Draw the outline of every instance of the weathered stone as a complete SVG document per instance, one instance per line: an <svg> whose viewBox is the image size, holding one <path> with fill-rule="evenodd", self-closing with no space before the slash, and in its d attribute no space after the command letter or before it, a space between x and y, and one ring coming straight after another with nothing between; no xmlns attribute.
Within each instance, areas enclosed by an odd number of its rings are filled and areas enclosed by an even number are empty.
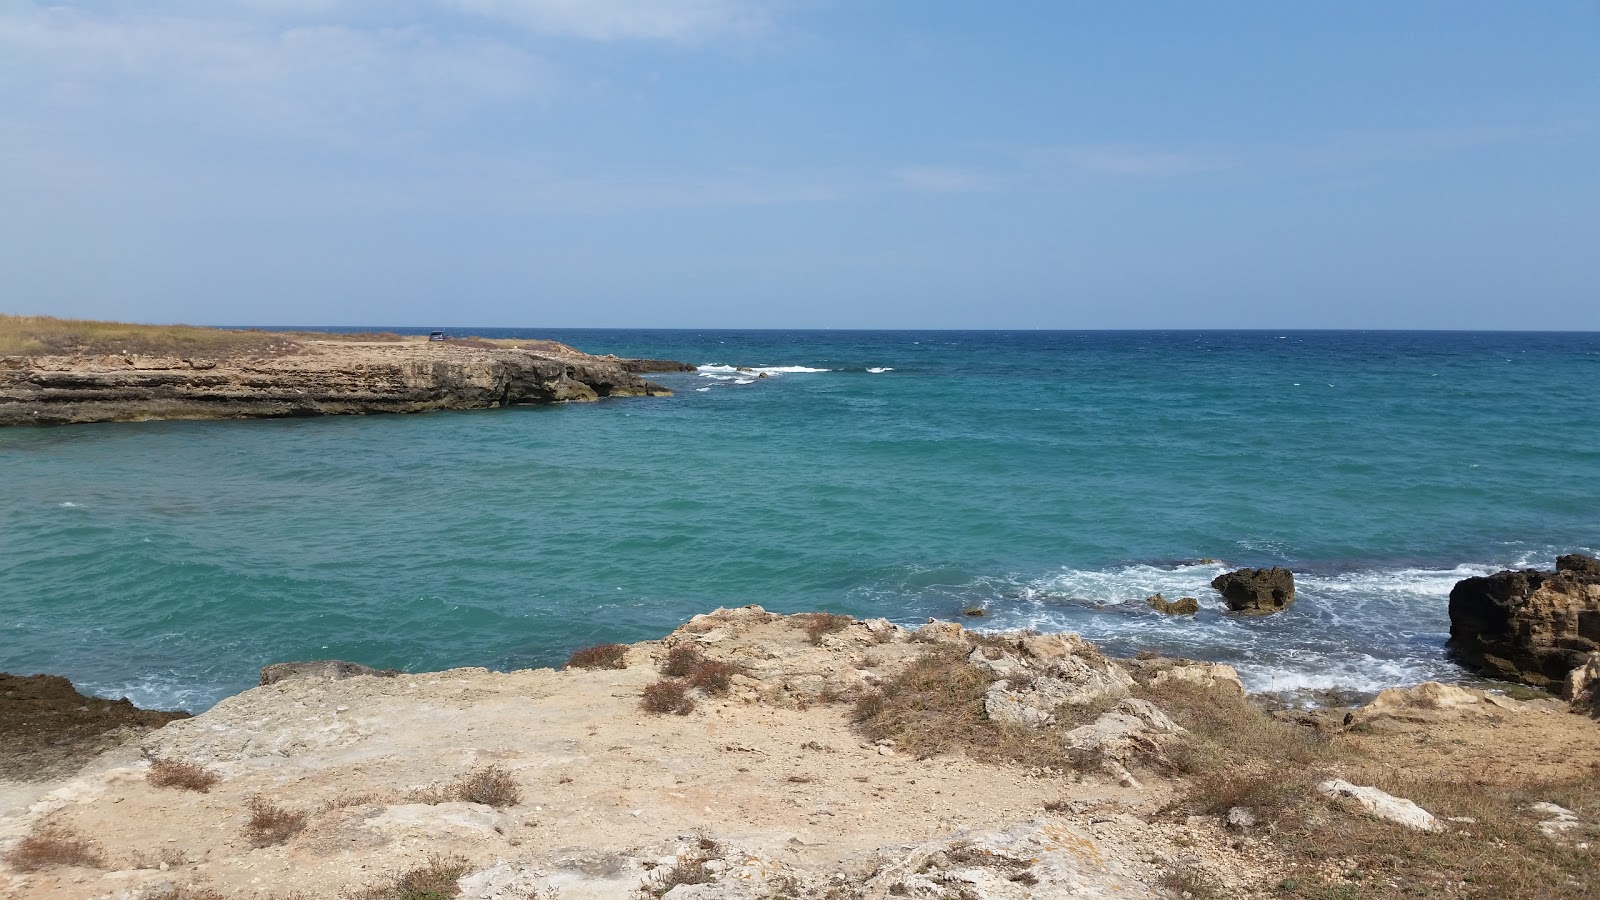
<svg viewBox="0 0 1600 900"><path fill-rule="evenodd" d="M1062 739L1067 750L1093 753L1125 764L1139 754L1158 756L1170 740L1185 731L1151 702L1137 699L1126 699L1119 702L1115 709L1102 715L1093 722L1071 730Z"/></svg>
<svg viewBox="0 0 1600 900"><path fill-rule="evenodd" d="M1600 651L1589 655L1584 664L1574 668L1569 674L1566 682L1564 694L1572 712L1600 718Z"/></svg>
<svg viewBox="0 0 1600 900"><path fill-rule="evenodd" d="M190 717L187 712L165 712L140 709L127 699L111 700L80 694L66 677L50 675L21 676L0 672L0 779L24 781L43 780L75 769L90 757L110 747L131 733L159 728L170 721Z"/></svg>
<svg viewBox="0 0 1600 900"><path fill-rule="evenodd" d="M1573 669L1585 664L1590 654L1600 650L1600 576L1569 569L1553 573L1529 569L1463 579L1450 592L1451 648L1456 657L1469 668L1499 678L1517 681L1559 692Z"/></svg>
<svg viewBox="0 0 1600 900"><path fill-rule="evenodd" d="M1173 615L1192 615L1198 612L1199 608L1198 599L1191 597L1185 597L1175 601L1167 601L1162 594L1158 593L1147 598L1147 602L1153 609L1164 614Z"/></svg>
<svg viewBox="0 0 1600 900"><path fill-rule="evenodd" d="M1247 693L1236 669L1231 665L1196 662L1187 662L1157 672L1150 683L1156 687L1169 683L1181 682L1223 691L1241 697Z"/></svg>
<svg viewBox="0 0 1600 900"><path fill-rule="evenodd" d="M313 677L334 680L360 676L393 677L401 673L397 669L377 669L361 664L338 660L318 660L316 661L274 663L263 667L260 672L259 685L269 685L291 678Z"/></svg>
<svg viewBox="0 0 1600 900"><path fill-rule="evenodd" d="M1561 556L1556 559L1555 568L1557 572L1572 572L1576 574L1600 576L1600 559L1582 554L1569 554Z"/></svg>
<svg viewBox="0 0 1600 900"><path fill-rule="evenodd" d="M1249 615L1264 615L1280 611L1295 600L1295 587L1293 573L1288 569L1274 567L1267 569L1241 569L1219 575L1211 582L1211 586L1220 592L1231 610Z"/></svg>
<svg viewBox="0 0 1600 900"><path fill-rule="evenodd" d="M1415 830L1433 832L1442 831L1443 827L1432 814L1407 799L1398 798L1374 787L1356 785L1341 779L1331 779L1318 784L1318 791L1331 799L1351 799L1373 816Z"/></svg>

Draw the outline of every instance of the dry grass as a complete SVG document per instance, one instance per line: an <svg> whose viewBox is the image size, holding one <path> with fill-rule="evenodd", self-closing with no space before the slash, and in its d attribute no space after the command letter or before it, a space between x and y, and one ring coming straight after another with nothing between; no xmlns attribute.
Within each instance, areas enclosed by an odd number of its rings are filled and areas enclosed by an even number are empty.
<svg viewBox="0 0 1600 900"><path fill-rule="evenodd" d="M466 774L455 783L453 790L455 796L464 802L485 804L498 809L516 805L521 799L520 788L508 770L498 765L490 765Z"/></svg>
<svg viewBox="0 0 1600 900"><path fill-rule="evenodd" d="M627 646L613 643L594 646L577 650L570 655L566 664L566 668L597 669L626 669Z"/></svg>
<svg viewBox="0 0 1600 900"><path fill-rule="evenodd" d="M686 715L694 710L696 703L689 695L689 685L683 680L664 678L645 687L642 693L641 707L652 713Z"/></svg>
<svg viewBox="0 0 1600 900"><path fill-rule="evenodd" d="M196 885L171 885L158 893L148 895L147 900L224 900L224 895L212 888Z"/></svg>
<svg viewBox="0 0 1600 900"><path fill-rule="evenodd" d="M720 661L706 659L698 648L688 643L671 649L659 670L663 676L686 679L689 685L700 690L711 696L723 696L731 689L733 676L744 671L738 666Z"/></svg>
<svg viewBox="0 0 1600 900"><path fill-rule="evenodd" d="M806 613L793 617L799 621L806 632L810 643L819 646L826 635L840 631L854 623L854 619L847 615L824 613Z"/></svg>
<svg viewBox="0 0 1600 900"><path fill-rule="evenodd" d="M156 759L151 764L146 776L147 782L156 787L171 787L203 793L208 793L211 788L220 781L220 777L205 767L194 763L176 760Z"/></svg>
<svg viewBox="0 0 1600 900"><path fill-rule="evenodd" d="M35 828L33 832L24 837L6 853L5 860L10 867L19 872L35 872L51 868L69 866L92 868L104 868L107 863L99 846L66 825L48 824Z"/></svg>
<svg viewBox="0 0 1600 900"><path fill-rule="evenodd" d="M285 843L304 828L309 817L307 813L294 811L272 802L258 795L251 798L249 806L251 815L245 827L246 836L256 847L261 847Z"/></svg>
<svg viewBox="0 0 1600 900"><path fill-rule="evenodd" d="M460 892L458 881L470 868L467 859L451 856L431 856L426 865L402 872L380 883L344 895L347 900L444 900L459 896Z"/></svg>
<svg viewBox="0 0 1600 900"><path fill-rule="evenodd" d="M84 355L127 354L190 357L224 357L297 352L305 340L384 342L405 341L404 337L390 333L330 334L311 332L268 332L256 330L235 330L185 325L151 325L33 316L0 315L0 355Z"/></svg>
<svg viewBox="0 0 1600 900"><path fill-rule="evenodd" d="M708 884L714 880L714 875L706 866L712 857L704 852L691 852L677 859L672 867L657 877L653 877L642 885L640 889L644 896L659 898L681 885L690 885Z"/></svg>
<svg viewBox="0 0 1600 900"><path fill-rule="evenodd" d="M870 740L892 740L898 750L923 758L959 750L976 759L1044 766L1066 766L1071 764L1062 751L1058 728L1036 730L989 721L984 711L984 695L996 678L967 661L965 647L937 645L876 691L858 699L852 719Z"/></svg>

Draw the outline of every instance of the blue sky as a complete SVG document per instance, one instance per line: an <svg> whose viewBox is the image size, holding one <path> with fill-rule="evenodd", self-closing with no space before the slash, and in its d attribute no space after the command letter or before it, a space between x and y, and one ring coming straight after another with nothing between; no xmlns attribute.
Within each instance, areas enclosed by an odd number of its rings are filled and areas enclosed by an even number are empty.
<svg viewBox="0 0 1600 900"><path fill-rule="evenodd" d="M816 0L204 0L34 3L0 0L0 311L151 321L588 327L1513 328L1600 330L1600 2L923 2Z"/></svg>

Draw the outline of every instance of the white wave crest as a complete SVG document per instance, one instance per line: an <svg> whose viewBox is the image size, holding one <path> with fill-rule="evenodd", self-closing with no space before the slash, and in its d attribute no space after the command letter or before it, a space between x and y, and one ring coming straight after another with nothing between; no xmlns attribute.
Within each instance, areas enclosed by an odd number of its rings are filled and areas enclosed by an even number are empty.
<svg viewBox="0 0 1600 900"><path fill-rule="evenodd" d="M873 374L879 374L894 371L894 368L890 367L870 367L866 369L866 371Z"/></svg>
<svg viewBox="0 0 1600 900"><path fill-rule="evenodd" d="M697 366L698 376L710 378L766 375L770 377L791 374L823 373L833 371L829 369L800 366L736 366L717 364Z"/></svg>
<svg viewBox="0 0 1600 900"><path fill-rule="evenodd" d="M78 504L70 501L66 501L58 504L59 508L78 508Z"/></svg>

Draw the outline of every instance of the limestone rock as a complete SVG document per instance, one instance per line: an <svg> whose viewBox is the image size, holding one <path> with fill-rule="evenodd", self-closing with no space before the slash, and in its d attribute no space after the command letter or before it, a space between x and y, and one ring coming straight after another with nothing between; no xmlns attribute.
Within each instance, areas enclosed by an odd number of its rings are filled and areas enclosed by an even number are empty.
<svg viewBox="0 0 1600 900"><path fill-rule="evenodd" d="M1555 568L1557 572L1571 572L1582 575L1593 575L1600 576L1600 559L1582 554L1570 554L1561 556L1556 559Z"/></svg>
<svg viewBox="0 0 1600 900"><path fill-rule="evenodd" d="M1185 597L1175 601L1167 601L1162 594L1158 593L1147 598L1147 602L1153 609L1164 614L1173 615L1192 615L1198 612L1199 608L1198 599L1191 597Z"/></svg>
<svg viewBox="0 0 1600 900"><path fill-rule="evenodd" d="M1537 802L1529 806L1530 810L1544 817L1539 826L1542 833L1553 839L1564 837L1569 832L1577 830L1582 827L1582 822L1574 811L1550 802Z"/></svg>
<svg viewBox="0 0 1600 900"><path fill-rule="evenodd" d="M1220 690L1241 697L1247 693L1236 669L1232 665L1212 663L1190 662L1157 672L1152 681L1153 686L1158 687L1165 683L1182 682Z"/></svg>
<svg viewBox="0 0 1600 900"><path fill-rule="evenodd" d="M1561 689L1573 669L1586 664L1590 654L1600 650L1600 575L1568 569L1552 573L1528 569L1465 579L1454 585L1449 598L1450 646L1457 658L1468 667L1491 676L1530 684L1553 692Z"/></svg>
<svg viewBox="0 0 1600 900"><path fill-rule="evenodd" d="M1345 799L1352 800L1373 816L1415 830L1433 832L1442 831L1443 827L1434 816L1408 799L1398 798L1374 787L1356 785L1341 779L1329 779L1318 784L1318 791L1331 799Z"/></svg>
<svg viewBox="0 0 1600 900"><path fill-rule="evenodd" d="M1013 652L989 645L975 646L967 661L1001 678L985 694L985 711L991 719L1038 728L1056 722L1055 710L1063 706L1083 706L1109 699L1126 697L1134 683L1128 674L1086 642L1073 635L1025 635L1015 641Z"/></svg>
<svg viewBox="0 0 1600 900"><path fill-rule="evenodd" d="M287 679L308 677L335 680L360 676L393 677L401 673L397 669L377 669L361 664L338 660L318 660L303 662L287 662L270 664L262 668L259 677L259 685L270 685Z"/></svg>
<svg viewBox="0 0 1600 900"><path fill-rule="evenodd" d="M1382 719L1392 719L1405 722L1425 723L1443 721L1463 714L1508 712L1518 710L1522 705L1517 701L1480 690L1433 682L1427 682L1409 688L1390 688L1383 691L1370 703L1353 711L1347 716L1346 724L1370 723Z"/></svg>
<svg viewBox="0 0 1600 900"><path fill-rule="evenodd" d="M1274 567L1267 569L1241 569L1219 575L1211 582L1211 586L1220 592L1231 610L1249 615L1264 615L1280 611L1295 600L1295 587L1293 573L1288 569Z"/></svg>
<svg viewBox="0 0 1600 900"><path fill-rule="evenodd" d="M1124 699L1111 711L1103 714L1093 722L1071 730L1062 739L1067 750L1089 753L1120 763L1126 763L1141 755L1159 759L1167 744L1185 731L1153 703L1138 699Z"/></svg>
<svg viewBox="0 0 1600 900"><path fill-rule="evenodd" d="M1600 651L1589 655L1583 665L1576 667L1569 673L1564 692L1572 712L1600 718Z"/></svg>

